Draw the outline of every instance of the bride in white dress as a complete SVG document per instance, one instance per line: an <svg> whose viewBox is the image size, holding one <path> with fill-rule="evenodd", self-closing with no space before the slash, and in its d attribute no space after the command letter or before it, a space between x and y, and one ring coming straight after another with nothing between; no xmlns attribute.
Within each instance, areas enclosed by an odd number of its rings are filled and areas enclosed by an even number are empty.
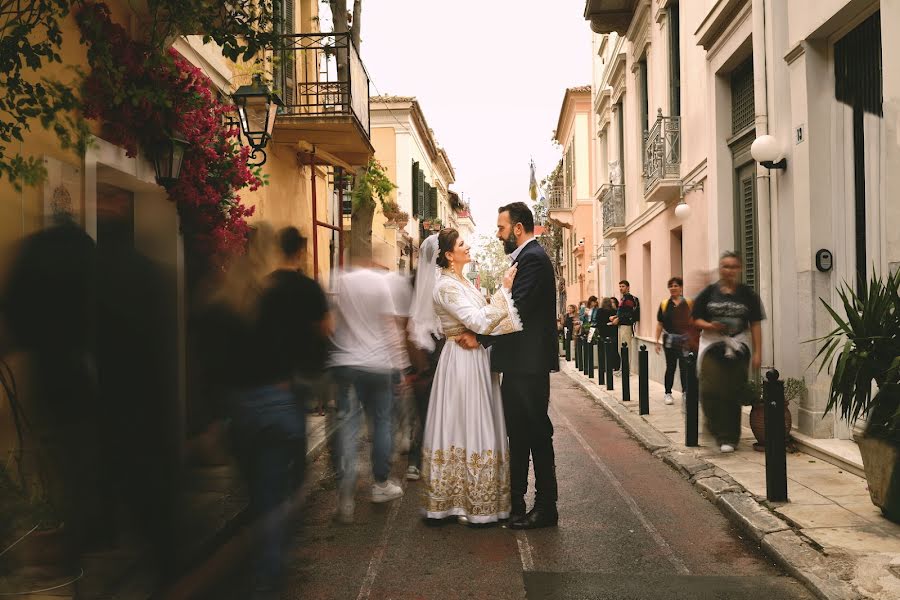
<svg viewBox="0 0 900 600"><path fill-rule="evenodd" d="M425 517L435 519L457 516L462 523L489 523L508 518L510 510L509 453L498 375L490 372L490 350L482 347L466 350L453 340L467 330L486 335L500 335L522 330L522 326L509 292L515 275L515 267L511 267L504 276L503 285L487 303L478 289L462 275L463 266L470 261L469 247L455 229L443 229L438 236L437 277L433 295L434 312L447 339L437 366L430 398L422 449L422 470ZM434 236L422 244L434 244Z"/></svg>

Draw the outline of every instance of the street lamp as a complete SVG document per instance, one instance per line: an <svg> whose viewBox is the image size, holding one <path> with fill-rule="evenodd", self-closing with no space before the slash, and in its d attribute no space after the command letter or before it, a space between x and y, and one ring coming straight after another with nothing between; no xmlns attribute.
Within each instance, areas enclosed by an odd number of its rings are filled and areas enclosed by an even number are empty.
<svg viewBox="0 0 900 600"><path fill-rule="evenodd" d="M754 159L767 169L786 169L787 164L782 146L774 136L768 135L763 135L755 139L751 146L751 154Z"/></svg>
<svg viewBox="0 0 900 600"><path fill-rule="evenodd" d="M685 220L690 217L692 210L690 206L686 203L685 198L686 193L704 189L704 181L699 181L686 183L682 182L680 188L679 202L676 206L674 212L676 217L680 220Z"/></svg>
<svg viewBox="0 0 900 600"><path fill-rule="evenodd" d="M232 95L238 113L240 129L252 150L251 155L251 160L255 160L258 152L263 156L258 162L248 163L255 167L264 164L266 160L266 154L263 149L271 138L278 109L283 103L279 96L264 83L260 74L255 74L251 84L239 87Z"/></svg>
<svg viewBox="0 0 900 600"><path fill-rule="evenodd" d="M160 143L155 149L153 153L153 157L156 179L157 183L162 186L168 188L174 185L179 179L185 151L189 144L181 135L176 133Z"/></svg>

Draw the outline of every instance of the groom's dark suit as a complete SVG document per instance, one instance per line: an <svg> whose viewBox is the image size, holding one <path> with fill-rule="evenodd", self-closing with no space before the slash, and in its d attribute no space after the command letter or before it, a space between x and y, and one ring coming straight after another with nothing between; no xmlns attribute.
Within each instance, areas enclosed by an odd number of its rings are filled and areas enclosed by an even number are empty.
<svg viewBox="0 0 900 600"><path fill-rule="evenodd" d="M533 460L536 486L535 507L555 507L557 496L553 442L553 427L548 414L550 389L549 372L559 370L557 338L555 277L551 262L541 245L536 240L525 243L516 259L517 271L511 293L523 327L523 331L489 339L479 336L480 340L492 345L491 365L493 371L503 373L502 396L510 448L511 493L514 509L517 502L522 501L527 490L529 454Z"/></svg>

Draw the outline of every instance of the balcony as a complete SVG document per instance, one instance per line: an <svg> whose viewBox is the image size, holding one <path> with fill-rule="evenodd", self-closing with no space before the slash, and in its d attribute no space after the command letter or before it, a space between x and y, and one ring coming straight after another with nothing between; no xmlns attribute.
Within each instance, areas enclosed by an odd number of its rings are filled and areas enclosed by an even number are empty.
<svg viewBox="0 0 900 600"><path fill-rule="evenodd" d="M572 196L571 189L559 183L550 188L549 192L547 216L565 227L569 227L573 225L574 221Z"/></svg>
<svg viewBox="0 0 900 600"><path fill-rule="evenodd" d="M349 34L323 33L285 35L285 47L275 52L273 73L274 87L284 103L276 119L273 136L275 143L298 145L307 154L314 148L317 161L351 170L365 165L374 153L370 140L369 77Z"/></svg>
<svg viewBox="0 0 900 600"><path fill-rule="evenodd" d="M590 21L592 31L599 34L607 34L615 32L623 36L630 26L636 10L637 0L587 0L585 5L584 18Z"/></svg>
<svg viewBox="0 0 900 600"><path fill-rule="evenodd" d="M645 133L644 140L644 194L646 202L668 202L678 197L681 182L680 177L681 148L680 117L663 116L660 109L656 120L649 132Z"/></svg>
<svg viewBox="0 0 900 600"><path fill-rule="evenodd" d="M625 209L625 186L616 184L605 184L601 190L601 201L603 224L603 233L604 237L620 238L624 236L626 232Z"/></svg>

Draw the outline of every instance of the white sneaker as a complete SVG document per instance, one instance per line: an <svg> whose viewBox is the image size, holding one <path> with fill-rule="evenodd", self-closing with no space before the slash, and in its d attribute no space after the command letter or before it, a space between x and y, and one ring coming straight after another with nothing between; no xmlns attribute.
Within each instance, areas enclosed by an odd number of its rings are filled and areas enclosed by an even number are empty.
<svg viewBox="0 0 900 600"><path fill-rule="evenodd" d="M735 449L732 445L726 444L722 444L720 447L720 452L723 453L730 453L735 451Z"/></svg>
<svg viewBox="0 0 900 600"><path fill-rule="evenodd" d="M406 479L411 481L415 481L420 479L421 475L419 468L413 466L409 466L406 473Z"/></svg>
<svg viewBox="0 0 900 600"><path fill-rule="evenodd" d="M389 480L382 483L375 483L372 487L372 503L382 503L390 501L403 496L403 491L401 487Z"/></svg>
<svg viewBox="0 0 900 600"><path fill-rule="evenodd" d="M667 393L664 398L664 402L666 405L670 405L674 404L674 400L672 395L671 393Z"/></svg>
<svg viewBox="0 0 900 600"><path fill-rule="evenodd" d="M343 524L351 524L354 520L355 504L353 498L348 498L344 499L339 499L336 519Z"/></svg>

